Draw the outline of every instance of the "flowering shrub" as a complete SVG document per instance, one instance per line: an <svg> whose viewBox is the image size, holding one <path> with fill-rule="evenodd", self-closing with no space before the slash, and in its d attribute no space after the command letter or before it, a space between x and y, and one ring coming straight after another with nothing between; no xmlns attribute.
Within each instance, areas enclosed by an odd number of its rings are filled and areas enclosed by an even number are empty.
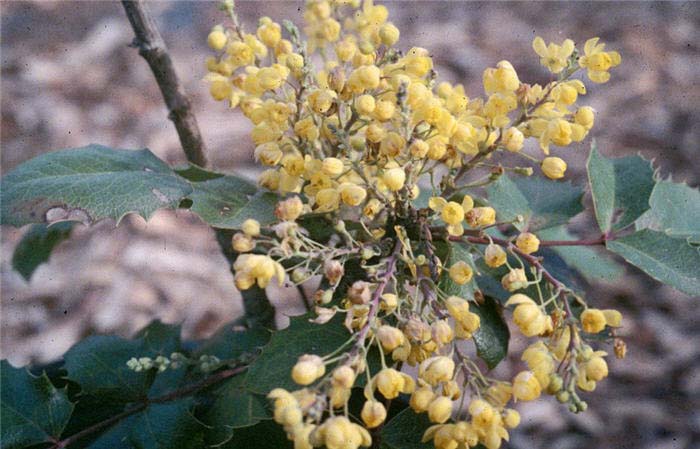
<svg viewBox="0 0 700 449"><path fill-rule="evenodd" d="M195 348L180 344L176 330L156 323L133 342L92 336L66 353L61 380L31 376L3 366L3 403L13 410L19 399L5 392L5 379L32 391L34 416L52 416L52 425L37 424L44 434L34 439L24 436L26 414L8 415L16 448L28 443L105 442L118 437L134 446L200 447L204 443L229 447L264 447L254 436L264 429L271 447L283 447L286 438L297 448L422 447L420 441L441 449L476 447L499 448L521 420L513 404L550 395L573 412L586 411L584 396L608 375L608 351L624 359L626 343L615 333L625 323L619 311L599 308L584 292L585 280L618 276L617 264L589 247L605 247L656 278L692 295L700 291L699 193L687 186L657 179L650 164L637 156L608 160L592 147L587 169L598 229L579 241L565 230L569 219L582 212L583 189L566 182L566 152L594 132L595 110L579 103L590 83L605 84L622 58L594 37L579 47L571 40L548 43L536 36L531 47L553 79L545 85L523 83L512 63L503 60L484 70L482 98L461 86L439 81L428 50L403 44L386 8L371 1L306 1L304 35L292 24L263 17L251 33L240 24L232 1L222 3L229 22L214 27L206 40L215 54L206 60L211 97L241 111L250 122L256 160L264 167L256 186L247 181L194 166L172 170L146 150L128 152L95 146L44 155L17 168L3 179L3 222L19 226L30 222L91 221L135 212L147 217L161 207L188 207L218 231L231 260L236 287L243 292L249 318L238 331L227 330ZM313 288L313 311L270 337L251 311L267 303L264 289L271 285ZM132 424L77 421L81 405L114 397ZM488 372L508 355L509 323L530 342L519 358L523 368L511 378L495 378ZM25 252L52 248L56 226L37 225ZM153 419L161 432L147 438L132 429ZM16 265L29 277L33 268L18 254ZM67 381L78 393L53 387Z"/></svg>

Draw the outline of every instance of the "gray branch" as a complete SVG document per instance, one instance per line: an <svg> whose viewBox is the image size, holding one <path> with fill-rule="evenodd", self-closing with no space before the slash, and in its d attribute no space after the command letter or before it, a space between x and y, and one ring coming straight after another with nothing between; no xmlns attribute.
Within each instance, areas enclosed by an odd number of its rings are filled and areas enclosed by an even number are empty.
<svg viewBox="0 0 700 449"><path fill-rule="evenodd" d="M190 102L185 91L178 78L164 41L152 17L148 11L144 1L140 0L122 0L122 5L136 35L131 46L138 48L140 54L148 63L155 77L169 112L168 116L175 126L184 152L188 161L200 166L206 167L205 146L196 119L192 111Z"/></svg>

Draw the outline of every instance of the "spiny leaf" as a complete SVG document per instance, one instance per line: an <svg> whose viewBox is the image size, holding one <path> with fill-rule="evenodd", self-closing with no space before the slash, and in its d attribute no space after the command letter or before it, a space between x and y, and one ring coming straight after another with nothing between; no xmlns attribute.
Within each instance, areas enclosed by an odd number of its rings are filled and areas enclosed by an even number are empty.
<svg viewBox="0 0 700 449"><path fill-rule="evenodd" d="M208 224L216 228L229 229L239 229L244 221L250 218L255 219L265 225L274 221L274 210L279 197L273 193L259 191L255 185L239 177L227 175L222 177L199 182L193 183L194 190L188 198L192 201L191 210L198 215Z"/></svg>
<svg viewBox="0 0 700 449"><path fill-rule="evenodd" d="M631 224L643 213L649 208L649 198L655 183L653 168L649 162L638 156L630 156L617 159L607 159L599 153L594 142L587 164L588 177L596 216L600 229L604 232L620 230Z"/></svg>
<svg viewBox="0 0 700 449"><path fill-rule="evenodd" d="M62 433L71 416L74 406L69 400L65 390L56 389L45 374L37 377L32 375L25 369L14 368L8 362L3 360L0 364L1 389L0 394L0 420L2 424L0 434L3 448L12 449L25 447L58 439Z"/></svg>
<svg viewBox="0 0 700 449"><path fill-rule="evenodd" d="M581 201L584 192L578 187L568 182L555 182L540 178L514 178L504 175L488 187L487 191L490 204L497 210L497 221L515 221L518 216L522 216L524 222L515 222L514 225L521 230L527 229L531 231L536 231L567 223L573 217L584 210Z"/></svg>
<svg viewBox="0 0 700 449"><path fill-rule="evenodd" d="M700 244L700 190L692 188L684 184L667 181L660 181L655 186L649 199L650 209L639 218L636 223L636 229L647 228L663 232L672 237L688 238L692 242Z"/></svg>
<svg viewBox="0 0 700 449"><path fill-rule="evenodd" d="M675 239L661 232L645 229L610 241L606 245L609 250L623 257L630 263L641 269L654 278L664 283L668 284L689 295L697 295L700 291L700 250L690 245L683 239Z"/></svg>
<svg viewBox="0 0 700 449"><path fill-rule="evenodd" d="M28 281L37 267L43 263L48 261L53 250L57 245L69 237L75 224L74 222L61 222L51 225L43 224L33 224L23 236L15 249L12 259L12 266L16 270Z"/></svg>
<svg viewBox="0 0 700 449"><path fill-rule="evenodd" d="M1 187L1 223L17 226L26 224L69 220L89 223L105 218L111 218L120 221L126 214L135 213L147 219L159 208L176 208L182 199L191 192L192 188L188 182L174 173L167 165L148 150L118 150L99 145L90 145L85 147L46 153L22 164L3 177Z"/></svg>

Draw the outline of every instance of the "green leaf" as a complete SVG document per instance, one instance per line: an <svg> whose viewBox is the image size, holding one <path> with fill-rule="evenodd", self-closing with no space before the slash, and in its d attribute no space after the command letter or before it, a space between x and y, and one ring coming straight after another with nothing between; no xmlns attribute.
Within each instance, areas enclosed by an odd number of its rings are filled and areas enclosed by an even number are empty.
<svg viewBox="0 0 700 449"><path fill-rule="evenodd" d="M262 353L249 368L247 377L250 390L256 393L265 395L274 388L283 388L289 390L298 388L291 378L291 371L299 356L306 354L314 354L322 356L332 352L350 339L351 335L343 325L343 317L337 317L325 324L321 325L309 322L309 315L291 318L289 328L273 333L268 345L264 348Z"/></svg>
<svg viewBox="0 0 700 449"><path fill-rule="evenodd" d="M224 325L211 337L203 342L194 352L192 357L196 358L202 355L213 355L222 360L238 359L245 354L254 354L258 349L263 347L270 339L272 332L260 326L254 326L251 328L247 328L241 325L239 319L237 321Z"/></svg>
<svg viewBox="0 0 700 449"><path fill-rule="evenodd" d="M215 399L213 403L208 409L202 421L212 429L206 434L208 445L219 445L231 439L235 429L254 425L263 420L271 418L267 406L267 401L264 396L250 392L246 384L247 375L242 375L227 380L211 394Z"/></svg>
<svg viewBox="0 0 700 449"><path fill-rule="evenodd" d="M514 221L521 215L524 221L513 223L520 230L536 231L567 223L573 217L583 210L582 202L583 190L568 182L555 182L541 178L511 178L507 175L503 175L488 187L487 191L490 204L497 210L497 221Z"/></svg>
<svg viewBox="0 0 700 449"><path fill-rule="evenodd" d="M503 318L503 308L500 303L491 297L486 296L483 304L472 307L472 311L480 316L480 327L473 337L477 350L477 355L485 361L490 370L499 364L507 355L509 339L510 335L508 327Z"/></svg>
<svg viewBox="0 0 700 449"><path fill-rule="evenodd" d="M649 199L650 209L639 218L636 223L637 229L647 228L663 232L672 237L688 238L691 242L700 243L700 191L683 184L666 181L660 181L655 186Z"/></svg>
<svg viewBox="0 0 700 449"><path fill-rule="evenodd" d="M119 150L97 145L90 145L85 147L46 153L22 164L3 177L1 185L1 223L17 226L32 223L63 221L93 222L105 218L111 218L120 221L126 214L135 213L147 219L159 208L176 208L181 200L191 192L192 188L188 182L174 173L167 165L148 150Z"/></svg>
<svg viewBox="0 0 700 449"><path fill-rule="evenodd" d="M553 251L561 257L567 265L579 272L583 277L590 281L596 280L610 282L620 278L624 272L622 266L613 260L607 252L602 251L602 244L600 249L586 246L560 246L547 248ZM560 226L541 231L538 235L541 240L576 240L577 238L569 233L565 226Z"/></svg>
<svg viewBox="0 0 700 449"><path fill-rule="evenodd" d="M65 355L65 366L69 378L80 385L83 393L107 398L119 402L135 402L145 398L154 379L154 373L150 371L135 372L127 367L126 362L133 357L149 357L154 358L159 355L169 357L171 353L180 349L179 326L168 326L158 322L154 322L141 332L134 341L114 336L91 336L72 347Z"/></svg>
<svg viewBox="0 0 700 449"><path fill-rule="evenodd" d="M654 278L692 296L700 293L700 251L681 239L675 239L661 232L645 229L629 235L612 240L607 242L607 249L619 255Z"/></svg>
<svg viewBox="0 0 700 449"><path fill-rule="evenodd" d="M52 225L42 224L33 224L24 235L16 247L12 257L12 267L16 270L28 281L37 267L43 263L48 261L55 246L68 238L75 224L74 222L60 222Z"/></svg>
<svg viewBox="0 0 700 449"><path fill-rule="evenodd" d="M198 215L205 222L213 227L225 229L238 229L246 219L253 218L265 225L275 221L274 210L279 198L275 193L259 191L255 184L235 176L227 175L220 177L200 182L193 183L194 190L189 197L192 201L191 210Z"/></svg>
<svg viewBox="0 0 700 449"><path fill-rule="evenodd" d="M432 425L428 418L427 413L417 414L411 408L406 408L385 424L381 432L383 448L388 449L431 449L435 446L430 442L422 443L421 440L426 429Z"/></svg>
<svg viewBox="0 0 700 449"><path fill-rule="evenodd" d="M654 172L650 162L638 156L632 156L616 159L607 159L599 153L594 142L587 164L588 177L590 185L596 217L601 230L605 233L611 230L617 231L631 224L649 208L649 198L654 187Z"/></svg>
<svg viewBox="0 0 700 449"><path fill-rule="evenodd" d="M235 429L231 440L224 445L218 447L222 449L246 449L250 448L259 449L291 449L294 447L293 442L288 440L282 426L270 420L264 420L253 426Z"/></svg>
<svg viewBox="0 0 700 449"><path fill-rule="evenodd" d="M48 442L59 438L70 418L74 405L69 401L66 391L56 389L45 374L35 377L26 370L12 367L8 362L3 360L0 364L0 420L2 424L0 434L2 442L2 447L8 449L21 448L40 443Z"/></svg>
<svg viewBox="0 0 700 449"><path fill-rule="evenodd" d="M225 174L211 171L208 170L191 163L184 166L175 167L174 170L178 175L192 182L200 182L219 178L225 176Z"/></svg>

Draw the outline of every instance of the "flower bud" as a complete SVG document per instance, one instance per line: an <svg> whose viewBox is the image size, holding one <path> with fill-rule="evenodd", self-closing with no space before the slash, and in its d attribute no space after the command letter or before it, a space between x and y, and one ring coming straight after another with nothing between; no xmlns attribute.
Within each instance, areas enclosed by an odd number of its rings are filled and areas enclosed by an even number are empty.
<svg viewBox="0 0 700 449"><path fill-rule="evenodd" d="M325 374L325 366L323 361L320 356L307 354L300 357L292 370L292 378L298 385L309 385Z"/></svg>
<svg viewBox="0 0 700 449"><path fill-rule="evenodd" d="M431 332L433 340L440 345L445 345L449 343L453 340L454 336L454 332L447 320L438 320L431 325Z"/></svg>
<svg viewBox="0 0 700 449"><path fill-rule="evenodd" d="M386 409L382 403L374 400L368 400L364 405L361 411L361 417L367 428L374 428L380 425L385 421L387 413Z"/></svg>
<svg viewBox="0 0 700 449"><path fill-rule="evenodd" d="M397 168L392 168L385 171L382 177L382 179L387 188L393 191L397 191L401 189L404 185L406 179L406 175L404 169L399 167L395 167Z"/></svg>
<svg viewBox="0 0 700 449"><path fill-rule="evenodd" d="M524 136L522 132L518 129L514 127L510 127L504 132L502 141L503 145L508 151L513 152L519 152L523 147L524 140Z"/></svg>
<svg viewBox="0 0 700 449"><path fill-rule="evenodd" d="M534 400L540 396L541 392L541 387L534 374L530 371L522 371L514 378L513 385L513 394L516 399L526 401Z"/></svg>
<svg viewBox="0 0 700 449"><path fill-rule="evenodd" d="M351 389L354 384L356 377L356 373L349 365L343 365L338 367L333 371L331 379L332 384L341 388L347 389Z"/></svg>
<svg viewBox="0 0 700 449"><path fill-rule="evenodd" d="M283 221L294 221L300 216L303 211L304 206L301 200L298 196L294 196L289 198L278 203L275 209L275 214L277 218Z"/></svg>
<svg viewBox="0 0 700 449"><path fill-rule="evenodd" d="M357 112L361 115L368 115L375 111L376 103L374 96L368 94L364 94L356 98L355 103L355 108Z"/></svg>
<svg viewBox="0 0 700 449"><path fill-rule="evenodd" d="M379 35L381 42L385 45L389 47L395 44L399 40L400 32L396 26L389 22L384 24L379 30Z"/></svg>
<svg viewBox="0 0 700 449"><path fill-rule="evenodd" d="M322 165L322 171L329 176L336 177L343 173L344 168L344 164L340 159L333 157L328 157L323 160Z"/></svg>
<svg viewBox="0 0 700 449"><path fill-rule="evenodd" d="M507 254L503 248L497 245L493 244L489 244L485 250L484 257L484 261L488 267L496 268L506 263L507 258Z"/></svg>
<svg viewBox="0 0 700 449"><path fill-rule="evenodd" d="M566 170L567 166L566 162L560 158L556 157L546 157L542 162L541 167L544 174L549 178L554 180L558 179L563 178Z"/></svg>
<svg viewBox="0 0 700 449"><path fill-rule="evenodd" d="M594 111L591 107L585 106L578 109L574 116L574 122L582 126L587 130L590 130L593 126L595 120Z"/></svg>
<svg viewBox="0 0 700 449"><path fill-rule="evenodd" d="M516 410L512 409L505 409L503 419L505 426L509 428L514 428L518 426L520 422L520 414Z"/></svg>
<svg viewBox="0 0 700 449"><path fill-rule="evenodd" d="M426 386L416 389L411 396L409 404L410 406L415 412L420 413L425 412L435 396L435 394L432 389Z"/></svg>
<svg viewBox="0 0 700 449"><path fill-rule="evenodd" d="M396 398L401 393L412 393L415 387L415 383L411 377L392 368L384 368L375 376L374 381L376 387L383 396L388 399Z"/></svg>
<svg viewBox="0 0 700 449"><path fill-rule="evenodd" d="M596 382L601 380L608 376L608 366L606 362L602 357L598 356L593 356L585 365L585 372L587 377L591 380Z"/></svg>
<svg viewBox="0 0 700 449"><path fill-rule="evenodd" d="M605 315L601 310L597 309L590 308L583 311L580 317L582 325L583 330L588 333L598 333L602 331L605 327L606 323Z"/></svg>
<svg viewBox="0 0 700 449"><path fill-rule="evenodd" d="M411 142L409 147L409 151L412 157L417 159L421 159L425 158L429 150L429 145L424 140L416 139Z"/></svg>
<svg viewBox="0 0 700 449"><path fill-rule="evenodd" d="M244 253L252 251L255 247L255 241L249 236L245 234L241 233L235 233L232 238L232 248L237 252Z"/></svg>
<svg viewBox="0 0 700 449"><path fill-rule="evenodd" d="M540 241L535 234L528 232L523 232L517 237L516 242L516 246L522 251L527 254L530 254L535 252L539 249Z"/></svg>
<svg viewBox="0 0 700 449"><path fill-rule="evenodd" d="M436 423L443 423L447 421L450 417L452 412L452 401L448 398L444 396L439 396L430 403L428 407L428 416L431 422Z"/></svg>
<svg viewBox="0 0 700 449"><path fill-rule="evenodd" d="M446 382L452 379L454 375L455 364L452 358L444 356L436 356L422 362L419 368L419 377L425 381L433 387L437 386L440 382Z"/></svg>
<svg viewBox="0 0 700 449"><path fill-rule="evenodd" d="M361 204L365 199L367 195L367 191L362 187L358 185L350 183L344 183L339 186L339 190L341 199L344 203L350 206L357 206Z"/></svg>
<svg viewBox="0 0 700 449"><path fill-rule="evenodd" d="M394 327L386 325L383 325L378 328L376 332L376 337L385 351L390 352L403 344L405 340L405 337L402 331Z"/></svg>
<svg viewBox="0 0 700 449"><path fill-rule="evenodd" d="M380 309L386 312L390 312L397 308L398 302L398 298L395 294L389 293L385 293L381 295L380 304Z"/></svg>
<svg viewBox="0 0 700 449"><path fill-rule="evenodd" d="M242 224L241 229L247 236L252 237L256 237L260 235L260 224L257 220L251 219L246 219Z"/></svg>
<svg viewBox="0 0 700 449"><path fill-rule="evenodd" d="M207 38L207 42L210 48L216 51L222 50L225 46L227 41L227 37L222 28L220 27L215 27L209 34Z"/></svg>
<svg viewBox="0 0 700 449"><path fill-rule="evenodd" d="M612 309L604 309L602 311L605 317L606 325L612 327L621 327L622 315L619 311Z"/></svg>

